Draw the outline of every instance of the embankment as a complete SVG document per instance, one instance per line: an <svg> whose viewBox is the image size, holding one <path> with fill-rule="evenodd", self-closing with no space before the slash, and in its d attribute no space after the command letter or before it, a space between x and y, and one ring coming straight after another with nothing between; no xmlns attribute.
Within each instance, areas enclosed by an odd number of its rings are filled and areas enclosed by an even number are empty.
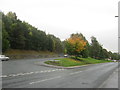
<svg viewBox="0 0 120 90"><path fill-rule="evenodd" d="M25 50L15 50L11 49L13 50L9 50L3 53L4 54L7 56L9 56L11 60L14 59L26 59L39 58L47 58L58 57L61 55L53 52L43 51L39 51Z"/></svg>

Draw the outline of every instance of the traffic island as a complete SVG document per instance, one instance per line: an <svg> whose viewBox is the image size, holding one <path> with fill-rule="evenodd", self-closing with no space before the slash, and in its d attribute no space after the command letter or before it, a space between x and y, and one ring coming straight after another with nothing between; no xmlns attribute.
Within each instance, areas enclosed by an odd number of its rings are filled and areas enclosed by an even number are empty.
<svg viewBox="0 0 120 90"><path fill-rule="evenodd" d="M43 62L45 63L41 65L52 67L61 68L70 68L68 69L77 68L83 66L94 64L103 63L113 62L112 61L104 60L99 60L91 58L79 58L78 60L70 58L59 58L61 59L56 59Z"/></svg>

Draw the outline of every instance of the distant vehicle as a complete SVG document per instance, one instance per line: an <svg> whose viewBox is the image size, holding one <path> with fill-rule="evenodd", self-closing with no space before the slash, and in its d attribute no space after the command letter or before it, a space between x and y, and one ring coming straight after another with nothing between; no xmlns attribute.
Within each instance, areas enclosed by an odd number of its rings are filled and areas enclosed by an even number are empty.
<svg viewBox="0 0 120 90"><path fill-rule="evenodd" d="M8 61L9 59L9 57L7 57L4 55L0 55L0 61Z"/></svg>
<svg viewBox="0 0 120 90"><path fill-rule="evenodd" d="M66 55L65 53L64 57L68 57L67 53Z"/></svg>
<svg viewBox="0 0 120 90"><path fill-rule="evenodd" d="M111 60L115 62L118 60Z"/></svg>

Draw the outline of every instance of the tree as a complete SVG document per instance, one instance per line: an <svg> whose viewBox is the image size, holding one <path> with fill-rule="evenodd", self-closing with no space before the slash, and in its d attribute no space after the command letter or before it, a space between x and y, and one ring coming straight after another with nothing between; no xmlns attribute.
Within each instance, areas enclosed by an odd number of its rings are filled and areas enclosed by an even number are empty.
<svg viewBox="0 0 120 90"><path fill-rule="evenodd" d="M91 53L91 57L98 59L100 58L100 54L102 49L102 47L94 36L91 37L91 43L92 41L91 45L91 49L90 47L91 50L90 55Z"/></svg>
<svg viewBox="0 0 120 90"><path fill-rule="evenodd" d="M89 55L89 50L90 46L89 43L83 35L82 33L74 33L76 34L71 34L71 38L72 36L76 36L80 38L86 42L86 46L84 47L85 49L80 52L80 55L85 58L87 58ZM65 40L63 44L64 48L64 51L66 51L66 46L65 48L66 44L66 42Z"/></svg>
<svg viewBox="0 0 120 90"><path fill-rule="evenodd" d="M120 58L120 54L116 53L112 53L111 51L107 52L109 53L109 58L113 60L119 60Z"/></svg>
<svg viewBox="0 0 120 90"><path fill-rule="evenodd" d="M71 35L71 37L66 40L66 45L67 53L71 55L75 55L76 57L80 55L80 52L84 50L86 45L86 43L82 38L77 35Z"/></svg>
<svg viewBox="0 0 120 90"><path fill-rule="evenodd" d="M8 17L13 20L17 20L17 18L16 13L10 12L9 12L5 15Z"/></svg>
<svg viewBox="0 0 120 90"><path fill-rule="evenodd" d="M90 46L90 56L97 59L106 59L110 57L109 55L110 55L111 55L112 51L110 54L108 52L106 49L104 49L102 45L100 45L96 38L93 36L91 38L91 42L92 42Z"/></svg>
<svg viewBox="0 0 120 90"><path fill-rule="evenodd" d="M90 48L89 43L86 39L85 36L84 37L82 33L75 33L77 34L72 34L73 37L75 35L83 39L86 43L85 49L80 52L80 55L85 58L87 58L89 55L89 46Z"/></svg>
<svg viewBox="0 0 120 90"><path fill-rule="evenodd" d="M11 48L16 49L24 49L25 45L25 39L24 34L23 27L22 23L18 21L18 22L11 25L12 32L11 36L13 36L9 38L11 38Z"/></svg>
<svg viewBox="0 0 120 90"><path fill-rule="evenodd" d="M101 59L105 59L109 58L109 55L107 50L105 49L101 49L100 59L101 57Z"/></svg>
<svg viewBox="0 0 120 90"><path fill-rule="evenodd" d="M53 35L49 34L48 35L48 50L58 53L62 53L63 52L63 48L61 40Z"/></svg>
<svg viewBox="0 0 120 90"><path fill-rule="evenodd" d="M4 52L8 49L9 49L10 46L8 38L9 36L4 27L4 22L2 25L2 52Z"/></svg>
<svg viewBox="0 0 120 90"><path fill-rule="evenodd" d="M48 37L47 40L47 47L48 51L53 52L55 48L55 43L52 38L50 34L48 34L47 37Z"/></svg>

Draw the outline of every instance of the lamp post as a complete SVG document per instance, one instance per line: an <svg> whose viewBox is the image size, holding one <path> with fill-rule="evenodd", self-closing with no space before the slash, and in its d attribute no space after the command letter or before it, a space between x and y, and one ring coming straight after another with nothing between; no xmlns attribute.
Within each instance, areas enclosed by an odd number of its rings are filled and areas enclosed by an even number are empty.
<svg viewBox="0 0 120 90"><path fill-rule="evenodd" d="M120 16L116 16L114 17L118 17Z"/></svg>
<svg viewBox="0 0 120 90"><path fill-rule="evenodd" d="M118 2L118 16L114 16L117 17L118 17L118 57L120 54L120 17L119 19L120 13L120 2Z"/></svg>
<svg viewBox="0 0 120 90"><path fill-rule="evenodd" d="M119 19L120 11L120 1L118 4L118 16L114 16L117 18L118 18L118 56L120 53L120 17Z"/></svg>
<svg viewBox="0 0 120 90"><path fill-rule="evenodd" d="M119 21L119 16L115 16L117 19L118 17L118 56L120 53L120 45L119 47L120 43L119 41L120 37L120 28L119 24L120 20ZM119 14L119 10L118 8L118 12Z"/></svg>

